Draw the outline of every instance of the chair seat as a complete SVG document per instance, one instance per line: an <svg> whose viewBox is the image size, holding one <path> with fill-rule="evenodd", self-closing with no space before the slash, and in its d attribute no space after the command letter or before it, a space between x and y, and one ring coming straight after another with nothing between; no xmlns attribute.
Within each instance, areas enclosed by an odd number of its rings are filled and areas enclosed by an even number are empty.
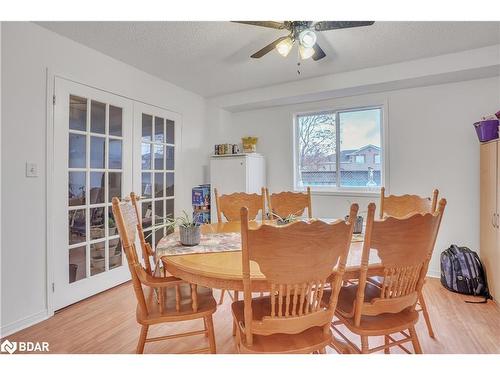
<svg viewBox="0 0 500 375"><path fill-rule="evenodd" d="M240 352L245 353L309 353L323 348L331 342L332 334L329 329L325 335L322 327L312 327L298 334L283 334L279 333L266 336L253 334L253 346L247 346L245 334L241 331L241 339ZM265 316L270 316L270 298L269 296L252 299L253 320L260 320ZM239 330L240 322L244 324L244 301L236 301L231 304L233 315L237 324Z"/></svg>
<svg viewBox="0 0 500 375"><path fill-rule="evenodd" d="M345 317L351 317L353 314L354 303L358 287L357 283L346 287L342 287L340 291L336 308L336 314L340 314ZM365 293L364 302L370 302L374 298L380 297L380 289L372 284L367 283L365 289ZM323 296L323 303L327 305L330 298L331 290L325 290Z"/></svg>
<svg viewBox="0 0 500 375"><path fill-rule="evenodd" d="M200 318L214 313L217 305L211 289L199 286L197 288L197 301L198 305L197 312L193 311L192 305L191 290L190 284L186 283L178 283L180 295L179 311L177 311L176 304L176 289L174 286L167 288L162 288L164 295L163 311L160 311L160 305L155 290L151 288L145 289L146 302L148 314L144 315L138 305L137 307L137 321L141 324L154 324L159 322L178 321Z"/></svg>
<svg viewBox="0 0 500 375"><path fill-rule="evenodd" d="M362 315L359 327L354 325L353 312L354 301L355 301L358 285L350 285L341 288L335 314L352 332L365 335L378 335L383 334L388 331L393 332L398 332L408 328L416 323L418 319L418 312L406 309L398 313L386 313L375 316L370 316ZM365 296L364 301L369 303L372 299L380 296L380 289L367 282L365 290ZM330 296L331 291L325 291L323 298L323 303L327 303Z"/></svg>

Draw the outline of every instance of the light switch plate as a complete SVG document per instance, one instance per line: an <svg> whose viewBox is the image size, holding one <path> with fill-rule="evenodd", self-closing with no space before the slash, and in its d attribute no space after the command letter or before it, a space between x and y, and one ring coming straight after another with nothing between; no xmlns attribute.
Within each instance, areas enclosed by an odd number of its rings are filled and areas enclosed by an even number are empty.
<svg viewBox="0 0 500 375"><path fill-rule="evenodd" d="M36 163L27 162L26 165L26 177L38 177L38 168Z"/></svg>

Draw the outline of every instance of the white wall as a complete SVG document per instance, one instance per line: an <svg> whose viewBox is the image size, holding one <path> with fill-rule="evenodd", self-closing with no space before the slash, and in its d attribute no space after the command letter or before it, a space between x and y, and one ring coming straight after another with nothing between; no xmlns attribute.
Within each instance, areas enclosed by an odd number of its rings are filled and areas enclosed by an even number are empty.
<svg viewBox="0 0 500 375"><path fill-rule="evenodd" d="M205 130L206 126L206 104L204 98L154 77L125 64L31 23L2 22L2 108L2 132L1 155L2 180L1 199L2 203L1 218L2 226L1 253L1 333L4 335L46 317L46 161L46 67L54 74L150 104L156 105L182 114L183 123L181 160L175 161L180 172L176 177L176 205L178 209L190 208L190 187L203 182L207 151ZM27 160L38 163L40 177L25 179L25 164Z"/></svg>
<svg viewBox="0 0 500 375"><path fill-rule="evenodd" d="M297 112L336 107L351 107L357 103L376 104L386 101L389 132L389 185L391 194L411 193L429 196L434 188L439 188L442 197L447 197L448 203L434 256L430 268L430 274L439 275L439 253L452 243L468 246L472 249L479 249L479 145L472 125L481 115L497 112L500 101L500 78L493 78L415 88L355 97L335 99L312 103L290 105L236 113L232 113L231 125L224 126L223 137L219 136L220 142L237 142L242 136L251 135L259 137L258 151L267 157L268 186L272 191L293 190L292 141L292 115ZM324 195L313 195L313 209L315 216L340 217L347 214L350 202L360 202L360 210L365 210L370 198Z"/></svg>

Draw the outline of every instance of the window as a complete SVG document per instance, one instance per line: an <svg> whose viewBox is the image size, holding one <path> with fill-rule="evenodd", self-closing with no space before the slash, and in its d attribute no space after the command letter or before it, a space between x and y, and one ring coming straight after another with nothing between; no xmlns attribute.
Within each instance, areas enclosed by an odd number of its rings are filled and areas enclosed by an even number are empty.
<svg viewBox="0 0 500 375"><path fill-rule="evenodd" d="M382 107L372 107L337 111L328 111L296 115L295 123L295 157L295 189L300 190L307 186L319 191L340 191L344 190L361 191L372 191L382 185L383 166L381 162L382 148Z"/></svg>
<svg viewBox="0 0 500 375"><path fill-rule="evenodd" d="M365 155L356 155L355 158L355 163L358 164L365 164Z"/></svg>

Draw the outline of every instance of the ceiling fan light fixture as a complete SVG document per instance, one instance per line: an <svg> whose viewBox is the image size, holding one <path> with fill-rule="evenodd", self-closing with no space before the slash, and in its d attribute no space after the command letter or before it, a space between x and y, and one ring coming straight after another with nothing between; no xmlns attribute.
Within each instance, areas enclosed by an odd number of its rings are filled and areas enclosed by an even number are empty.
<svg viewBox="0 0 500 375"><path fill-rule="evenodd" d="M313 48L311 47L305 47L302 45L299 46L299 51L301 59L305 60L311 58L314 54L315 52Z"/></svg>
<svg viewBox="0 0 500 375"><path fill-rule="evenodd" d="M290 52L292 48L293 44L293 42L291 38L289 37L280 42L276 45L276 49L281 56L286 57Z"/></svg>
<svg viewBox="0 0 500 375"><path fill-rule="evenodd" d="M307 48L312 48L316 42L317 40L317 36L312 30L306 29L302 31L301 31L299 35L299 41L301 45Z"/></svg>

